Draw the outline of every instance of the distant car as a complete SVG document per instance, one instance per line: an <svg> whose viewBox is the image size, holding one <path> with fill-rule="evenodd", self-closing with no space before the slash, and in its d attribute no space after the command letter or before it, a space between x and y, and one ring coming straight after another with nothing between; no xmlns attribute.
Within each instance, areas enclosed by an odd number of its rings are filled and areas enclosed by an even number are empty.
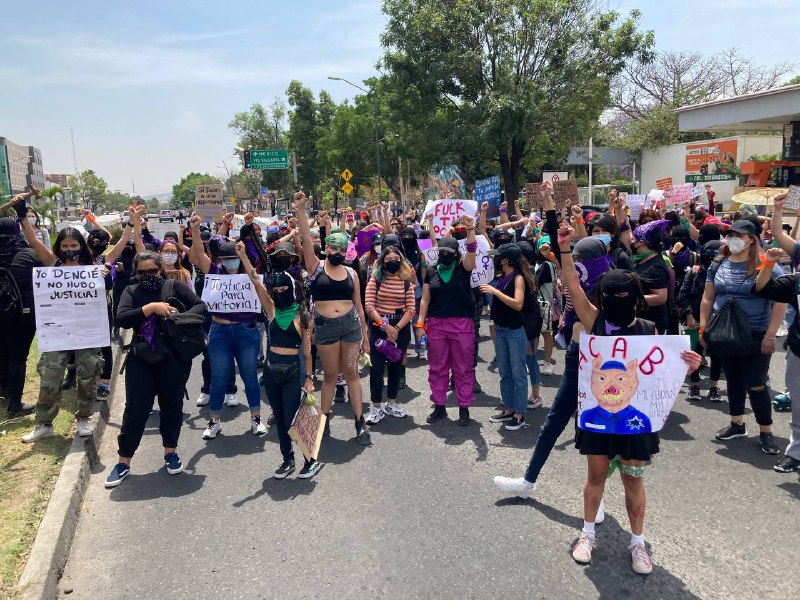
<svg viewBox="0 0 800 600"><path fill-rule="evenodd" d="M171 210L162 210L158 218L159 218L159 222L174 222L174 216Z"/></svg>
<svg viewBox="0 0 800 600"><path fill-rule="evenodd" d="M123 223L127 223L128 222L130 217L129 212L130 211L123 211L121 214L121 220Z"/></svg>

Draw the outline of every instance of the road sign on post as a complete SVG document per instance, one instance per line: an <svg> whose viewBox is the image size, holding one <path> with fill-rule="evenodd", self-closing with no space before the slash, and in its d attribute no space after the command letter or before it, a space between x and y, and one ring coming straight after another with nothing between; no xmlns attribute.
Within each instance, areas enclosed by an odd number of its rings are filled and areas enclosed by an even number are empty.
<svg viewBox="0 0 800 600"><path fill-rule="evenodd" d="M289 167L288 150L249 150L244 152L244 165L246 169L262 170L281 169L285 169Z"/></svg>
<svg viewBox="0 0 800 600"><path fill-rule="evenodd" d="M353 175L352 172L350 172L348 168L345 168L343 172L340 174L342 178L345 182L349 182Z"/></svg>
<svg viewBox="0 0 800 600"><path fill-rule="evenodd" d="M354 187L348 182L346 182L343 186L341 186L342 192L343 190L345 194L350 195L354 189Z"/></svg>

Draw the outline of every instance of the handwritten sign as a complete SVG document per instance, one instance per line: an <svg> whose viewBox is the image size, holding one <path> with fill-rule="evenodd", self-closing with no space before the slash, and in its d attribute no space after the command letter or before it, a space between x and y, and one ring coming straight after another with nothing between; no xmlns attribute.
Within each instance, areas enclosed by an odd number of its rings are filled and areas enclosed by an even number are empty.
<svg viewBox="0 0 800 600"><path fill-rule="evenodd" d="M39 352L63 351L110 346L110 335L104 277L100 265L67 267L43 267L33 268L33 289Z"/></svg>
<svg viewBox="0 0 800 600"><path fill-rule="evenodd" d="M692 199L697 198L704 194L705 193L705 189L704 185L697 185L693 187L692 186L690 195Z"/></svg>
<svg viewBox="0 0 800 600"><path fill-rule="evenodd" d="M477 287L484 284L488 284L492 280L494 273L493 258L487 254L490 248L488 241L483 235L479 235L475 237L478 244L478 248L476 252L476 264L471 274L471 287ZM438 261L438 252L436 247L430 247L422 251L425 256L425 260L429 268L433 267ZM459 250L462 256L466 253L466 240L459 240Z"/></svg>
<svg viewBox="0 0 800 600"><path fill-rule="evenodd" d="M540 183L526 183L526 201L529 212L530 211L536 210L542 207L542 202L540 194Z"/></svg>
<svg viewBox="0 0 800 600"><path fill-rule="evenodd" d="M669 178L664 178L656 180L656 188L659 190L665 191L669 190L672 186L672 177L667 177Z"/></svg>
<svg viewBox="0 0 800 600"><path fill-rule="evenodd" d="M487 202L489 206L487 214L489 218L495 218L499 216L501 200L501 188L499 176L493 176L484 179L476 180L474 190L474 199L479 207L483 202Z"/></svg>
<svg viewBox="0 0 800 600"><path fill-rule="evenodd" d="M305 457L309 460L317 458L321 443L325 422L327 417L313 405L308 405L302 400L301 404L294 418L292 425L288 431L289 435L298 446Z"/></svg>
<svg viewBox="0 0 800 600"><path fill-rule="evenodd" d="M244 274L225 275L215 274L206 274L204 280L204 285L201 298L207 305L211 313L243 313L248 312L261 313L261 305L254 286L248 275Z"/></svg>
<svg viewBox="0 0 800 600"><path fill-rule="evenodd" d="M646 196L637 194L628 194L627 197L626 202L630 212L630 219L634 221L638 221L646 201Z"/></svg>
<svg viewBox="0 0 800 600"><path fill-rule="evenodd" d="M794 185L789 187L788 196L785 202L784 207L785 209L794 210L800 210L800 186Z"/></svg>
<svg viewBox="0 0 800 600"><path fill-rule="evenodd" d="M663 427L685 379L687 368L680 354L690 349L689 336L595 336L582 333L580 339L578 408L579 412L578 426L583 430L609 434L636 434L656 432Z"/></svg>
<svg viewBox="0 0 800 600"><path fill-rule="evenodd" d="M578 195L577 180L562 180L553 182L553 198L556 209L559 210L566 207L568 199L573 204L578 204Z"/></svg>
<svg viewBox="0 0 800 600"><path fill-rule="evenodd" d="M222 184L203 184L195 186L195 210L203 222L210 222L215 223L222 222L225 213L224 194Z"/></svg>
<svg viewBox="0 0 800 600"><path fill-rule="evenodd" d="M473 200L457 199L442 199L438 200L428 200L423 214L426 219L428 215L433 215L433 232L437 238L443 237L448 229L453 226L454 222L466 215L475 217L478 207L477 202Z"/></svg>
<svg viewBox="0 0 800 600"><path fill-rule="evenodd" d="M691 199L691 193L693 185L689 183L674 185L671 189L665 192L664 197L666 204L671 205L679 205Z"/></svg>

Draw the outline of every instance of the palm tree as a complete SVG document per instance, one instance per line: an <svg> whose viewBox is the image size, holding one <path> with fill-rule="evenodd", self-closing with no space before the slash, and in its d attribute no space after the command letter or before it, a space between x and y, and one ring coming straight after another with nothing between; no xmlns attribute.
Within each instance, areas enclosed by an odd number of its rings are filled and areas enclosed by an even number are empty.
<svg viewBox="0 0 800 600"><path fill-rule="evenodd" d="M42 217L47 217L43 220L45 225L51 233L55 233L55 224L58 220L57 211L58 206L56 198L56 195L60 193L63 195L63 188L59 186L53 186L41 191L42 197L34 208L37 210Z"/></svg>

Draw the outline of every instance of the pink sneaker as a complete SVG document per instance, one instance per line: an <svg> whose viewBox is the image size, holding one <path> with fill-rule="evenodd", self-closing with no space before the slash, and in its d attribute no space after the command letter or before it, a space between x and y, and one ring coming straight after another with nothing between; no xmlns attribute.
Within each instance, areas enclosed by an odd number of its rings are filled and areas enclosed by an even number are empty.
<svg viewBox="0 0 800 600"><path fill-rule="evenodd" d="M644 544L633 544L629 546L632 557L632 567L635 572L641 574L651 574L653 565L651 559Z"/></svg>
<svg viewBox="0 0 800 600"><path fill-rule="evenodd" d="M582 564L587 564L591 561L593 549L596 545L594 537L582 531L579 538L573 547L572 556L575 561Z"/></svg>

